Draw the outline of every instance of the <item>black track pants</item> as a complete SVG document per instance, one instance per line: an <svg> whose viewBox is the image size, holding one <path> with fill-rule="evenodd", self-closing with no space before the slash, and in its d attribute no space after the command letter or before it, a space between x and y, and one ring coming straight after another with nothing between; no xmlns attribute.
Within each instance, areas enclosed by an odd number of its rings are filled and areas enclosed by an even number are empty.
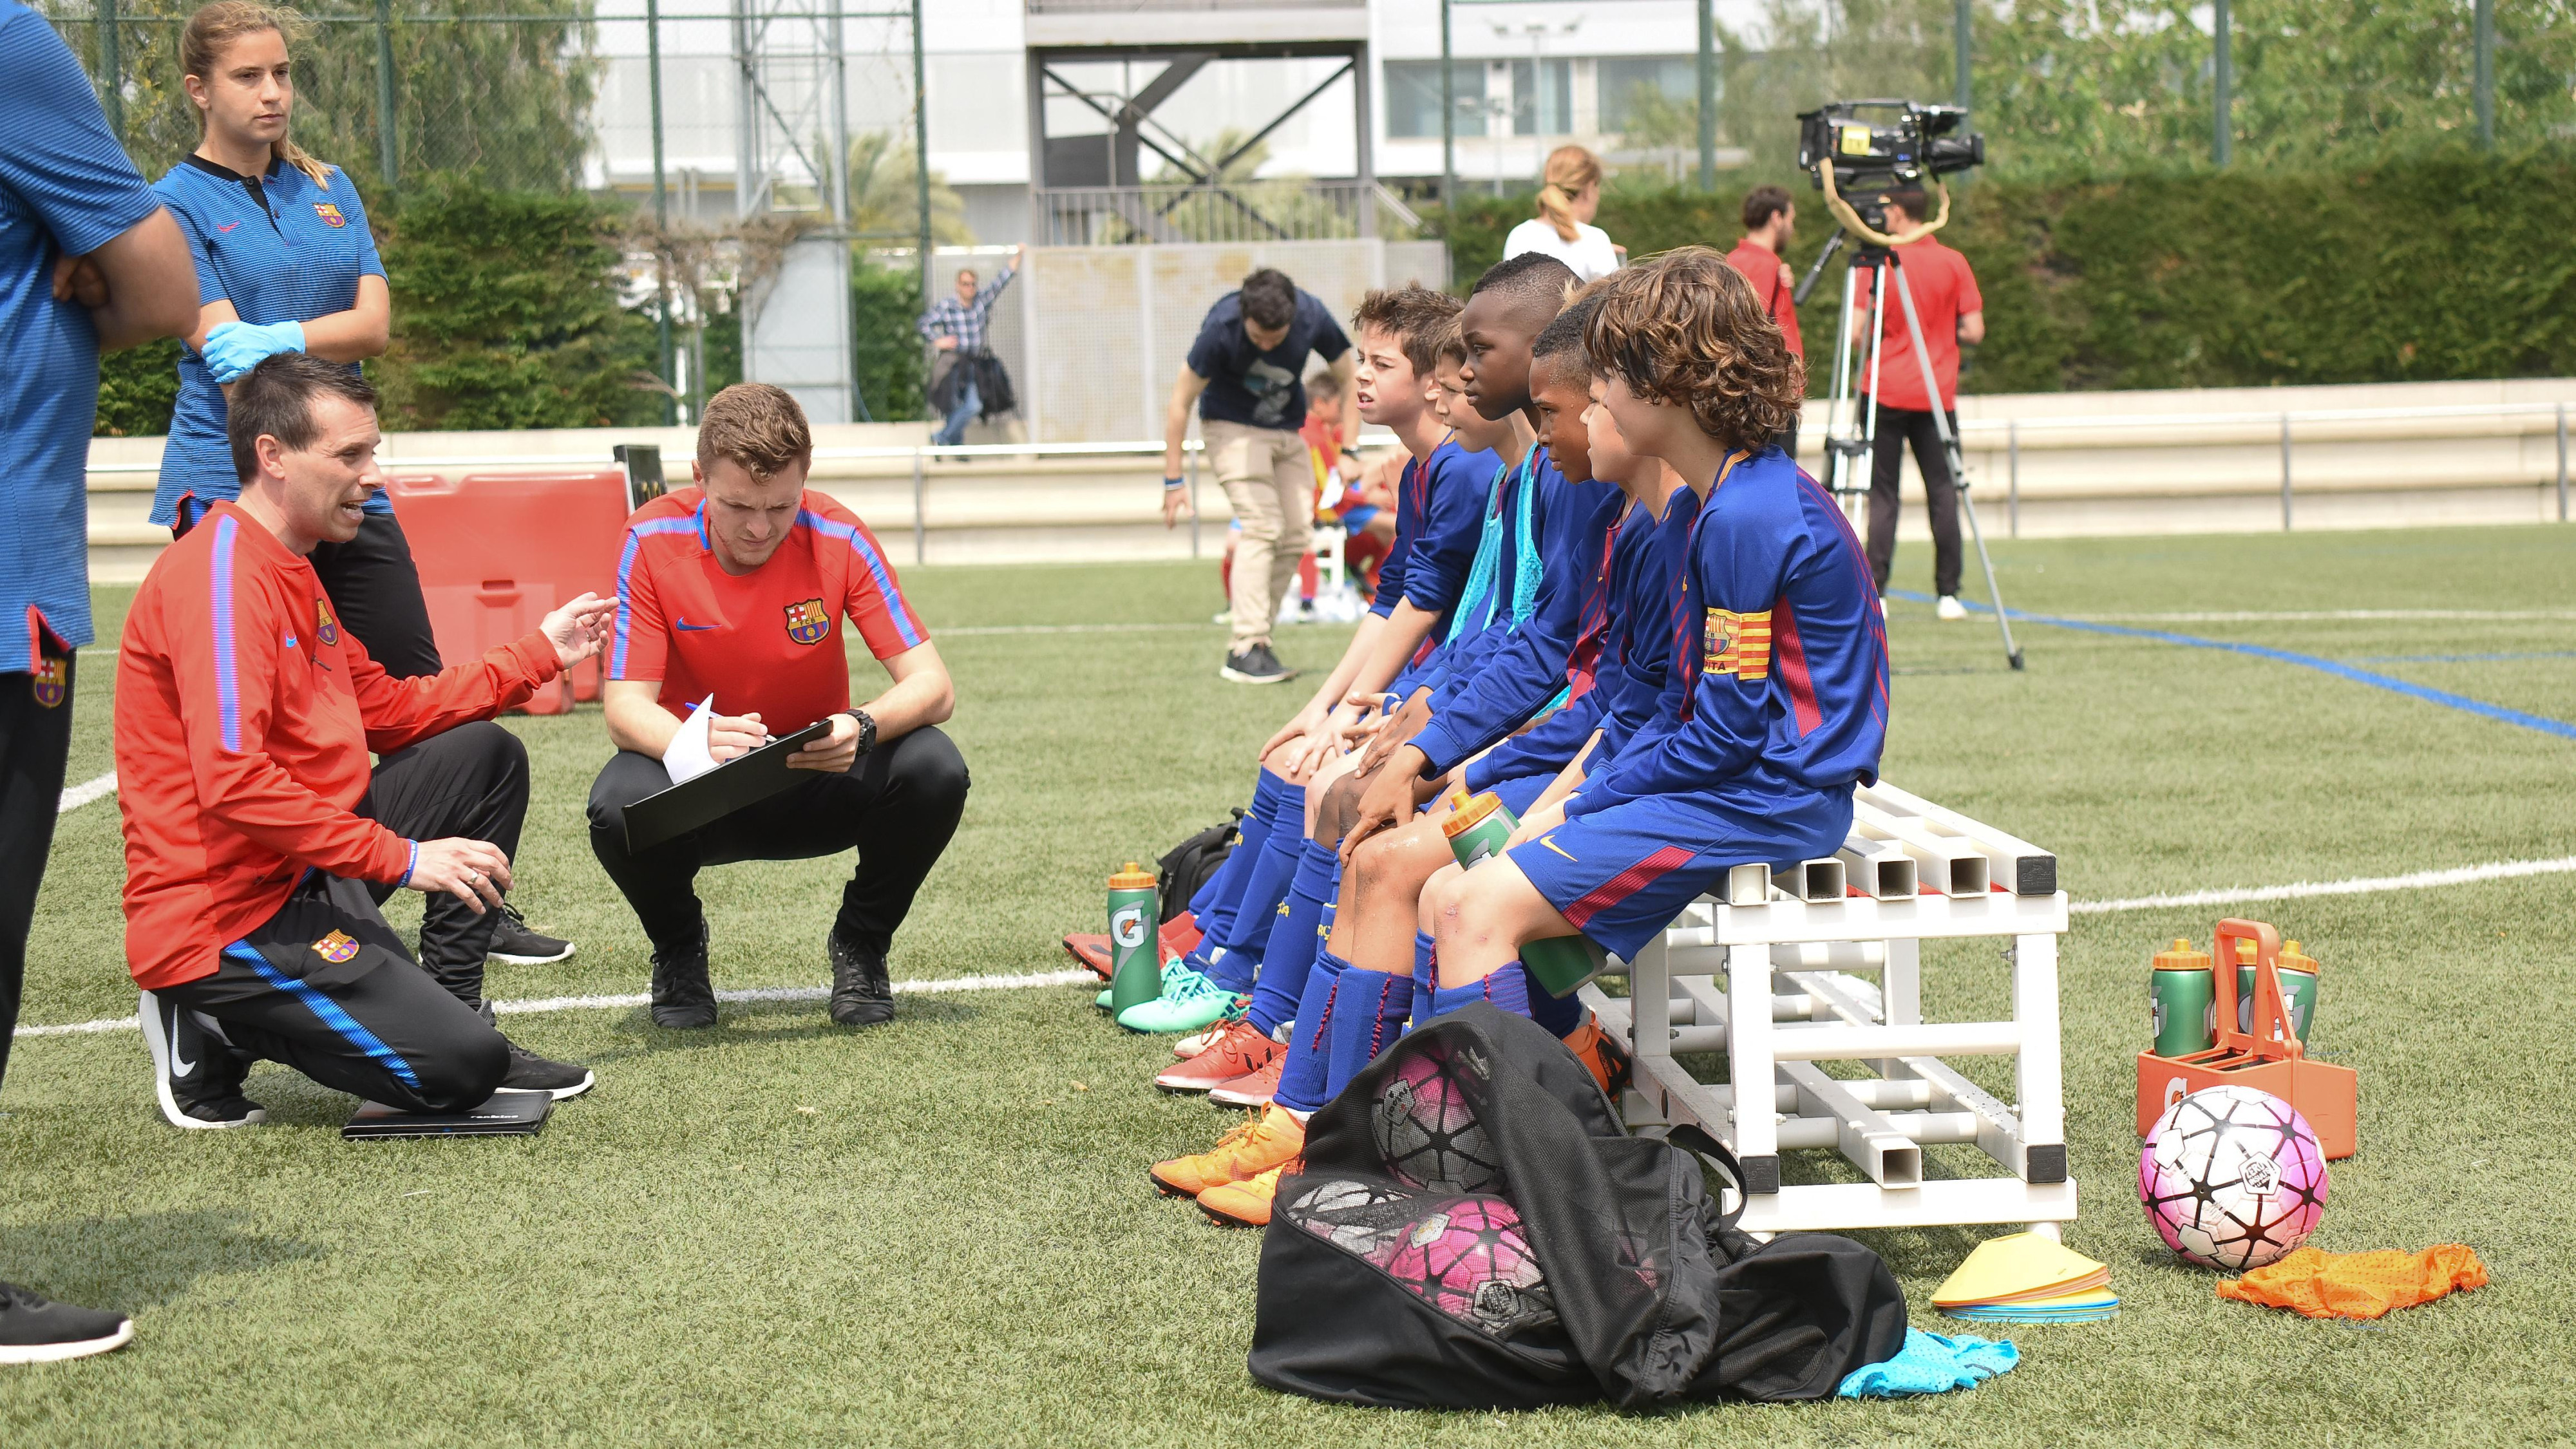
<svg viewBox="0 0 2576 1449"><path fill-rule="evenodd" d="M856 848L859 858L834 927L844 939L867 950L885 951L921 884L955 832L970 784L966 765L952 741L939 729L925 726L876 749L843 774L822 774L699 830L639 853L627 848L624 808L670 786L659 759L622 751L599 773L587 810L594 852L630 904L657 952L694 950L702 911L692 883L701 867L744 861L810 859Z"/></svg>
<svg viewBox="0 0 2576 1449"><path fill-rule="evenodd" d="M72 715L72 676L76 661L68 656L44 661L45 671L0 674L0 1078L4 1078L22 994L28 936L56 822L64 780Z"/></svg>
<svg viewBox="0 0 2576 1449"><path fill-rule="evenodd" d="M1962 560L1956 489L1931 412L1880 405L1877 415L1867 527L1866 550L1877 588L1884 594L1890 576L1901 509L1899 479L1903 451L1909 443L1925 484L1935 551L1935 592L1944 597L1957 594L1961 584ZM1955 411L1943 414L1954 437L1957 431ZM1868 399L1862 398L1862 412L1866 415Z"/></svg>
<svg viewBox="0 0 2576 1449"><path fill-rule="evenodd" d="M390 675L400 678L437 674L443 668L407 538L395 516L371 514L363 519L356 537L346 544L321 542L309 558L328 595L340 623Z"/></svg>
<svg viewBox="0 0 2576 1449"><path fill-rule="evenodd" d="M312 873L269 921L221 953L216 973L154 993L163 1004L213 1017L227 1041L257 1057L287 1064L324 1086L410 1111L450 1111L481 1104L497 1088L510 1065L506 1041L481 1015L415 966L363 883Z"/></svg>
<svg viewBox="0 0 2576 1449"><path fill-rule="evenodd" d="M524 745L496 723L464 724L383 758L355 811L416 842L457 836L489 842L515 859L529 796L529 777ZM488 909L479 915L458 898L442 894L429 897L420 934L422 969L462 1002L480 1003L485 961L498 915ZM380 884L368 887L380 903L395 887Z"/></svg>

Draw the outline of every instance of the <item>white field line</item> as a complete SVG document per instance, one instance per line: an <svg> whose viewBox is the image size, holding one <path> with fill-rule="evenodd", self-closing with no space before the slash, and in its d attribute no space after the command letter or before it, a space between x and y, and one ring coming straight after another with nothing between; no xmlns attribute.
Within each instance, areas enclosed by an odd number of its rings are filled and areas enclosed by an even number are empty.
<svg viewBox="0 0 2576 1449"><path fill-rule="evenodd" d="M1209 630L1226 627L1215 623L1102 623L1096 624L992 626L955 627L939 630L938 634L973 637L1139 633Z"/></svg>
<svg viewBox="0 0 2576 1449"><path fill-rule="evenodd" d="M66 814L85 805L114 794L118 788L116 774L111 771L91 780L63 789L58 806L58 814Z"/></svg>
<svg viewBox="0 0 2576 1449"><path fill-rule="evenodd" d="M898 994L933 994L1020 989L1098 983L1098 975L1084 968L1049 972L983 975L931 980L909 980L893 983ZM648 994L592 995L493 1001L496 1014L545 1013L575 1010L632 1008L649 1004ZM801 1002L827 1000L829 987L751 988L716 992L718 1001L732 1003ZM138 1029L136 1018L128 1016L52 1026L20 1026L13 1035L18 1038L81 1035Z"/></svg>
<svg viewBox="0 0 2576 1449"><path fill-rule="evenodd" d="M2214 890L2105 901L2070 902L2070 915L2101 914L2174 907L2192 907L2433 888L2502 879L2576 872L2576 855L2554 859L2507 862L2413 873L2407 875L2226 890Z"/></svg>

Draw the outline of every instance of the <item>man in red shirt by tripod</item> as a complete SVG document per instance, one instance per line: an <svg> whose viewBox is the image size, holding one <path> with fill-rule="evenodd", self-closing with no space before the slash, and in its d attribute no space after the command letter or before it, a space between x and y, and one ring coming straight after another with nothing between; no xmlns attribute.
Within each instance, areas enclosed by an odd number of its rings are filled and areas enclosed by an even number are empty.
<svg viewBox="0 0 2576 1449"><path fill-rule="evenodd" d="M1930 235L1891 249L1900 264L1935 377L1927 388L1901 299L1891 295L1884 308L1877 367L1876 424L1866 541L1868 558L1882 599L1888 586L1900 513L1899 478L1903 453L1909 442L1925 485L1934 545L1938 618L1951 621L1967 617L1958 596L1962 567L1956 484L1930 410L1941 408L1952 436L1957 437L1956 399L1961 344L1980 344L1985 334L1981 295L1966 258ZM1926 193L1914 187L1887 192L1885 231L1901 236L1923 224L1927 209ZM1863 273L1853 323L1855 344L1866 345L1868 306L1879 268ZM1868 416L1870 397L1860 398L1861 415Z"/></svg>

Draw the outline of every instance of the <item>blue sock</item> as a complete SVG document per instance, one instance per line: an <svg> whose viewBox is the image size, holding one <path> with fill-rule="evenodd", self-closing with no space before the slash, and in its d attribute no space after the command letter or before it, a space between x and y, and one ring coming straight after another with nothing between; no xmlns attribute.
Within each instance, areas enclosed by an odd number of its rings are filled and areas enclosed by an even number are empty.
<svg viewBox="0 0 2576 1449"><path fill-rule="evenodd" d="M1240 839L1221 867L1191 902L1196 927L1202 932L1202 941L1188 956L1190 964L1203 971L1211 970L1221 950L1245 885L1273 829L1280 799L1293 788L1267 769L1258 770L1252 804L1240 827Z"/></svg>
<svg viewBox="0 0 2576 1449"><path fill-rule="evenodd" d="M1280 917L1259 960L1263 968L1251 986L1255 997L1246 1014L1251 1023L1265 1032L1275 1031L1279 1023L1295 1017L1308 972L1328 930L1321 922L1328 902L1333 849L1306 840L1289 887L1286 916Z"/></svg>
<svg viewBox="0 0 2576 1449"><path fill-rule="evenodd" d="M1457 987L1441 987L1434 994L1433 1016L1444 1016L1475 1002L1487 1001L1502 1010L1527 1017L1531 1014L1528 984L1519 962L1513 961L1478 981Z"/></svg>
<svg viewBox="0 0 2576 1449"><path fill-rule="evenodd" d="M1270 836L1248 874L1246 886L1237 903L1235 914L1221 943L1229 953L1244 955L1256 971L1271 931L1275 928L1298 857L1299 836L1284 822Z"/></svg>
<svg viewBox="0 0 2576 1449"><path fill-rule="evenodd" d="M1578 995L1556 997L1527 977L1525 968L1517 962L1505 966L1504 971L1520 974L1529 1015L1533 1021L1561 1039L1568 1037L1580 1027L1585 1018L1585 1010Z"/></svg>
<svg viewBox="0 0 2576 1449"><path fill-rule="evenodd" d="M1348 964L1328 950L1318 951L1302 993L1275 1103L1294 1112L1309 1113L1319 1108L1327 1098L1323 1090L1329 1067L1331 1030L1339 981Z"/></svg>
<svg viewBox="0 0 2576 1449"><path fill-rule="evenodd" d="M1415 943L1414 974L1415 990L1413 996L1414 1025L1418 1027L1432 1019L1438 984L1436 942L1432 934L1417 931Z"/></svg>
<svg viewBox="0 0 2576 1449"><path fill-rule="evenodd" d="M1414 983L1411 977L1353 967L1342 974L1336 993L1330 1055L1323 1094L1326 1101L1339 1094L1354 1076L1400 1036L1413 1002Z"/></svg>

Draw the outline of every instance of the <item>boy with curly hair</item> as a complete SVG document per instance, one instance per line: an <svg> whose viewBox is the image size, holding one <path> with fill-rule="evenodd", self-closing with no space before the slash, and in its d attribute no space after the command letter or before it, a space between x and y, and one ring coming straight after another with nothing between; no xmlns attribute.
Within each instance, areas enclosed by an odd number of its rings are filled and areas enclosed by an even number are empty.
<svg viewBox="0 0 2576 1449"><path fill-rule="evenodd" d="M1606 280L1585 335L1586 352L1603 379L1603 404L1632 451L1669 462L1702 498L1675 604L1674 662L1658 715L1563 803L1534 809L1502 858L1434 883L1428 893L1440 973L1434 1015L1483 999L1526 1014L1534 988L1518 957L1525 942L1578 933L1628 959L1739 863L1785 863L1832 852L1848 833L1855 784L1875 782L1889 710L1885 634L1865 553L1833 499L1772 442L1793 416L1802 390L1799 370L1751 287L1711 249L1689 246Z"/></svg>

